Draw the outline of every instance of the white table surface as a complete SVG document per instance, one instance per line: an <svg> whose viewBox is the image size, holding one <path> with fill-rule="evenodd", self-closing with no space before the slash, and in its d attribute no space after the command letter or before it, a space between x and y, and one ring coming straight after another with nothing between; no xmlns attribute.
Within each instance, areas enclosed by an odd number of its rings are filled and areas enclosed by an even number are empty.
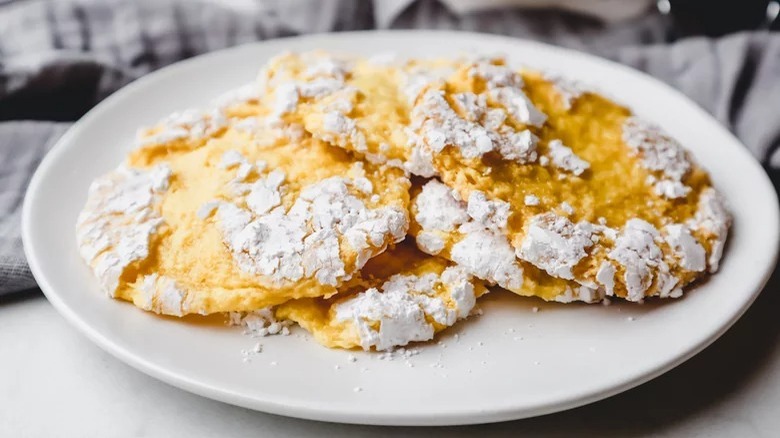
<svg viewBox="0 0 780 438"><path fill-rule="evenodd" d="M164 384L133 369L104 352L70 326L37 290L0 299L0 437L195 437L336 436L342 437L431 436L499 436L529 434L534 436L613 435L777 437L780 426L780 273L776 272L767 287L745 316L724 336L701 354L660 378L620 395L582 408L538 418L498 424L447 428L396 428L340 425L293 419L255 412L199 397Z"/></svg>

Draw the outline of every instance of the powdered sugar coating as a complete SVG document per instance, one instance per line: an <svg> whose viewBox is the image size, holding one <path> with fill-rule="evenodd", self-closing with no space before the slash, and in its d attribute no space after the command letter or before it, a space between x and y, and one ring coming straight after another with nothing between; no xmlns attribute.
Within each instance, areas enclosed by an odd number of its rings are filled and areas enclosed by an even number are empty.
<svg viewBox="0 0 780 438"><path fill-rule="evenodd" d="M77 221L77 243L81 257L91 266L100 281L102 289L109 295L113 297L119 283L119 277L131 263L146 259L149 254L151 236L156 232L163 222L157 208L163 194L168 188L171 171L167 165L159 165L147 170L137 170L122 166L94 181L90 187L87 202Z"/></svg>
<svg viewBox="0 0 780 438"><path fill-rule="evenodd" d="M222 156L219 166L223 169L229 169L235 166L246 162L246 160L241 153L236 150L230 150L225 152Z"/></svg>
<svg viewBox="0 0 780 438"><path fill-rule="evenodd" d="M351 68L352 60L347 57L340 57L332 54L319 51L309 51L300 53L284 52L271 58L259 74L260 89L273 89L290 83L294 78L294 71L299 69L298 76L306 83L319 79L331 79L339 81L343 81Z"/></svg>
<svg viewBox="0 0 780 438"><path fill-rule="evenodd" d="M448 104L443 91L436 89L429 89L419 99L412 111L411 120L411 128L417 135L413 138L417 141L412 147L424 149L417 155L426 156L440 153L448 146L456 147L465 159L473 159L495 150L506 159L524 163L533 162L537 159L536 146L537 138L527 130L518 132L504 125L495 126L495 111L489 111L485 99L472 93L464 93L456 98L466 116L462 117Z"/></svg>
<svg viewBox="0 0 780 438"><path fill-rule="evenodd" d="M520 291L523 285L523 269L518 260L530 263L553 277L571 281L558 295L544 295L548 299L564 302L575 301L596 302L606 297L618 295L630 301L638 302L649 296L677 298L682 295L682 286L695 278L679 271L700 272L704 269L705 250L690 225L670 224L659 231L650 223L640 219L629 219L620 229L583 221L576 223L566 217L549 212L530 217L518 247L510 247L507 229L491 224L491 215L474 207L469 213L468 203L456 199L449 188L434 179L427 183L414 201L415 217L421 229L415 233L418 247L429 254L440 254L468 270L472 275L514 291ZM434 211L452 211L436 221L420 212L426 205L437 206ZM474 191L468 200L476 205L489 201L483 192ZM698 215L702 218L711 216L719 203ZM459 211L467 211L468 217L464 218ZM593 271L586 266L597 266ZM707 227L718 228L710 223Z"/></svg>
<svg viewBox="0 0 780 438"><path fill-rule="evenodd" d="M690 187L686 186L682 182L665 179L666 180L661 180L655 183L653 187L656 194L669 199L684 198L691 191Z"/></svg>
<svg viewBox="0 0 780 438"><path fill-rule="evenodd" d="M325 114L323 118L323 132L319 134L319 137L328 142L338 145L352 144L358 152L365 152L367 148L366 140L364 134L357 129L357 125L355 120L345 115L343 111L337 110L333 110ZM380 162L383 160L371 160Z"/></svg>
<svg viewBox="0 0 780 438"><path fill-rule="evenodd" d="M520 246L517 250L517 257L530 263L555 277L566 279L575 279L572 270L587 254L586 249L593 245L592 237L594 230L592 224L585 222L573 223L567 218L550 213L546 213L531 217L526 234Z"/></svg>
<svg viewBox="0 0 780 438"><path fill-rule="evenodd" d="M228 114L231 108L241 104L258 101L261 95L260 87L255 83L249 83L224 93L213 100L207 108L191 108L173 113L156 123L152 128L140 130L137 134L134 147L139 149L151 146L164 145L180 141L193 142L203 141L222 131L229 126L230 122Z"/></svg>
<svg viewBox="0 0 780 438"><path fill-rule="evenodd" d="M545 72L542 77L553 84L556 90L561 97L563 105L566 110L570 110L574 102L578 98L585 93L589 91L589 88L580 82L569 79L557 74L549 72Z"/></svg>
<svg viewBox="0 0 780 438"><path fill-rule="evenodd" d="M406 161L403 164L403 168L408 172L413 175L429 178L437 175L438 173L433 164L433 151L425 145L425 144L411 129L407 128L406 133L409 140L407 145L409 150L409 154Z"/></svg>
<svg viewBox="0 0 780 438"><path fill-rule="evenodd" d="M356 121L347 115L353 110L353 100L357 90L347 84L346 79L352 69L352 61L317 52L294 55L284 54L270 60L269 65L279 67L270 78L268 72L261 74L268 92L274 94L274 102L272 108L272 117L277 118L296 111L301 102L308 101L313 104L321 105L322 119L322 129L312 133L316 137L341 147L351 144L360 152L367 152L365 135L358 130ZM303 71L297 75L287 69L285 61L302 64ZM375 162L385 162L379 156ZM326 103L321 102L327 98Z"/></svg>
<svg viewBox="0 0 780 438"><path fill-rule="evenodd" d="M653 283L654 272L661 264L665 265L662 252L654 240L660 235L658 231L652 224L640 219L629 219L615 241L615 247L609 252L608 257L621 265L624 270L624 280L627 292L627 300L632 301L641 301Z"/></svg>
<svg viewBox="0 0 780 438"><path fill-rule="evenodd" d="M705 250L702 246L691 234L687 226L682 224L672 224L664 227L664 238L668 245L675 253L678 256L681 266L688 271L701 272L706 269L706 254Z"/></svg>
<svg viewBox="0 0 780 438"><path fill-rule="evenodd" d="M531 194L524 196L524 205L529 206L538 206L540 203L540 199L536 196Z"/></svg>
<svg viewBox="0 0 780 438"><path fill-rule="evenodd" d="M540 127L543 125L547 118L541 111L537 109L526 95L519 88L513 87L498 87L490 90L489 93L492 99L504 106L509 114L516 120L521 123L533 126Z"/></svg>
<svg viewBox="0 0 780 438"><path fill-rule="evenodd" d="M647 296L654 296L675 298L682 295L682 279L689 283L690 277L673 273L673 266L691 272L703 272L706 267L705 258L707 253L688 224L668 224L660 231L647 221L634 218L627 221L620 230L584 222L575 225L566 218L547 213L533 217L518 252L518 257L531 263L553 276L575 281L587 289L573 289L567 296L571 298L614 296L618 283L625 289L625 298L630 301L639 302ZM607 249L606 260L601 260L594 277L573 275L572 268L586 258L596 257L596 263L600 258L601 247ZM618 265L623 273L618 280ZM723 224L720 229L725 232L727 225ZM600 246L595 250L588 249L594 245ZM669 248L660 246L664 241ZM694 223L695 218L688 222Z"/></svg>
<svg viewBox="0 0 780 438"><path fill-rule="evenodd" d="M732 219L726 207L726 203L721 194L712 188L707 188L700 194L697 212L695 215L688 223L691 229L710 235L712 239L710 253L707 261L709 273L717 272Z"/></svg>
<svg viewBox="0 0 780 438"><path fill-rule="evenodd" d="M258 116L239 119L231 119L231 128L237 132L248 134L251 138L254 146L261 148L267 148L274 147L280 139L291 142L301 142L305 137L305 131L302 125L295 123L289 123L272 115L265 117Z"/></svg>
<svg viewBox="0 0 780 438"><path fill-rule="evenodd" d="M443 92L436 90L430 90L424 94L419 105L415 106L412 116L415 125L420 124L422 139L428 148L435 153L440 153L446 146L451 145L457 147L465 158L475 158L495 149L487 130L479 124L460 117L450 106L446 100Z"/></svg>
<svg viewBox="0 0 780 438"><path fill-rule="evenodd" d="M412 65L399 70L400 79L399 86L402 95L406 98L409 105L413 105L423 90L430 85L443 80L453 72L453 65L448 64L442 65Z"/></svg>
<svg viewBox="0 0 780 438"><path fill-rule="evenodd" d="M486 60L479 60L469 70L469 75L481 78L486 82L489 96L495 101L503 106L506 110L517 122L538 127L542 127L547 117L536 108L522 90L523 80L517 72L506 66L493 64Z"/></svg>
<svg viewBox="0 0 780 438"><path fill-rule="evenodd" d="M140 288L139 307L145 310L154 312L160 314L176 316L182 316L189 313L189 294L183 289L179 287L174 279L165 276L161 276L156 273L152 273L143 277Z"/></svg>
<svg viewBox="0 0 780 438"><path fill-rule="evenodd" d="M137 135L136 144L137 148L146 146L162 144L162 145L181 140L199 140L207 138L227 126L227 119L222 108L215 108L208 111L194 108L171 114L159 122L151 133L143 131Z"/></svg>
<svg viewBox="0 0 780 438"><path fill-rule="evenodd" d="M483 192L479 191L474 191L469 194L467 206L467 213L473 220L484 225L491 230L498 231L505 230L510 213L510 205L506 202L499 200L488 200Z"/></svg>
<svg viewBox="0 0 780 438"><path fill-rule="evenodd" d="M523 86L524 82L518 73L509 68L504 65L499 65L492 63L490 58L482 58L475 60L469 68L469 76L474 77L479 77L485 81L489 89L496 89L504 87L514 87L519 88Z"/></svg>
<svg viewBox="0 0 780 438"><path fill-rule="evenodd" d="M424 186L414 202L416 211L415 220L422 228L416 239L418 247L429 254L439 254L445 246L445 236L456 232L464 237L453 244L450 253L450 258L476 277L515 291L522 286L523 272L506 237L497 231L505 227L508 214L508 206L498 201L491 201L477 195L469 199L473 216L469 215L468 204L454 198L450 189L437 180L431 180Z"/></svg>
<svg viewBox="0 0 780 438"><path fill-rule="evenodd" d="M600 266L596 274L596 281L602 285L604 289L607 296L613 296L614 294L615 279L616 269L611 263L607 261L603 261Z"/></svg>
<svg viewBox="0 0 780 438"><path fill-rule="evenodd" d="M443 238L434 232L426 231L420 231L416 237L416 242L419 248L424 252L428 254L435 255L439 254L445 248L445 242Z"/></svg>
<svg viewBox="0 0 780 438"><path fill-rule="evenodd" d="M203 203L196 212L196 216L200 219L204 220L211 216L216 210L219 206L219 201L208 201Z"/></svg>
<svg viewBox="0 0 780 438"><path fill-rule="evenodd" d="M447 186L436 180L432 180L425 184L425 185L415 201L417 212L414 219L419 223L424 230L437 231L452 231L462 224L469 221L469 216L465 207L462 202L454 198L451 191Z"/></svg>
<svg viewBox="0 0 780 438"><path fill-rule="evenodd" d="M559 209L567 215L570 216L574 214L575 212L574 208L567 202L565 201L560 204Z"/></svg>
<svg viewBox="0 0 780 438"><path fill-rule="evenodd" d="M658 126L633 116L627 119L623 125L623 140L632 150L636 154L640 157L642 166L649 170L660 173L660 179L652 185L657 195L672 199L681 198L686 196L692 190L681 181L690 172L692 165L685 150L676 140L669 136Z"/></svg>
<svg viewBox="0 0 780 438"><path fill-rule="evenodd" d="M409 222L405 212L395 207L368 208L362 198L372 194L371 183L363 177L331 177L303 188L291 206L287 208L280 204L285 191L284 174L277 169L258 178L245 198L246 208L230 202L220 202L217 211L217 221L223 233L224 239L240 269L251 274L264 276L276 285L297 281L303 278L314 278L321 284L335 286L350 276L340 255L341 244L346 243L357 255L358 270L373 254L382 251L387 243L403 240ZM359 164L355 169L363 169Z"/></svg>
<svg viewBox="0 0 780 438"><path fill-rule="evenodd" d="M510 290L519 290L523 283L523 269L516 261L513 250L505 236L487 230L474 222L461 227L459 231L466 236L453 245L450 253L453 261L477 277Z"/></svg>
<svg viewBox="0 0 780 438"><path fill-rule="evenodd" d="M448 267L440 274L430 273L419 276L413 275L394 275L379 288L371 288L335 305L336 320L353 324L359 333L361 347L366 350L373 348L380 351L418 341L425 341L433 338L436 328L427 318L433 320L437 325L446 327L452 325L459 319L467 317L476 303L476 299L471 277L464 269L456 267ZM446 290L443 294L435 292L442 289Z"/></svg>
<svg viewBox="0 0 780 438"><path fill-rule="evenodd" d="M549 155L553 165L562 170L568 171L577 176L581 175L584 172L590 167L589 163L578 156L568 147L564 145L561 141L556 139L557 140L552 140L548 143Z"/></svg>

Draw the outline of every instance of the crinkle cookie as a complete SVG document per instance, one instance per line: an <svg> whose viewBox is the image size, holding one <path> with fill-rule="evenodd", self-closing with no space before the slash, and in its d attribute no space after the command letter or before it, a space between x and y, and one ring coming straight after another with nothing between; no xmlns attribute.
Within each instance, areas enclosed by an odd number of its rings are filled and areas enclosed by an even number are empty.
<svg viewBox="0 0 780 438"><path fill-rule="evenodd" d="M418 99L412 113L412 125L417 138L414 145L428 155L441 183L428 183L413 203L417 241L422 250L435 255L441 252L461 264L473 257L472 273L512 290L552 299L593 301L605 296L616 296L639 302L646 296L678 297L686 285L709 272L716 271L731 220L718 193L713 189L705 172L694 163L686 149L658 127L631 114L629 110L575 84L531 73L520 75L498 61L477 61L464 65L445 81L428 87ZM562 282L543 279L542 284L556 284L561 290L523 286L521 271L527 264ZM474 255L477 247L503 261L500 265L485 267L485 260ZM444 204L459 212L433 219L424 212L439 212ZM488 244L485 234L501 242Z"/></svg>
<svg viewBox="0 0 780 438"><path fill-rule="evenodd" d="M94 181L77 226L78 244L83 258L89 263L108 295L130 301L146 310L171 315L251 310L281 303L293 298L331 296L369 260L405 237L408 228L409 180L401 170L359 161L346 152L310 137L299 127L272 121L258 115L242 118L228 117L220 129L199 130L199 144L162 153L165 141L182 145L182 138L172 135L135 149L125 165ZM192 125L212 123L210 117Z"/></svg>

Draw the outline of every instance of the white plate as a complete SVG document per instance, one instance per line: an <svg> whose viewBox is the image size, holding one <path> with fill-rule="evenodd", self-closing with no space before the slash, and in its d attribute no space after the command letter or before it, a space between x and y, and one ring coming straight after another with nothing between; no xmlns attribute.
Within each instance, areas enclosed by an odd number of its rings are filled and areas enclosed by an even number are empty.
<svg viewBox="0 0 780 438"><path fill-rule="evenodd" d="M778 210L776 193L761 167L729 132L681 94L641 73L595 57L545 45L501 37L451 32L379 32L323 35L263 42L213 53L173 65L129 85L101 103L74 126L43 161L29 186L23 217L23 231L28 260L38 283L54 306L91 339L117 357L144 372L180 388L229 403L283 415L339 422L404 425L441 425L498 421L539 415L583 405L634 387L680 364L719 337L750 305L774 268L778 242ZM641 115L660 123L694 153L729 200L735 220L721 272L680 300L660 304L599 306L545 304L540 301L493 293L483 302L484 316L463 323L436 342L423 346L408 366L403 360L379 360L375 354L357 352L358 361L350 363L346 352L324 349L297 330L296 336L263 338L264 351L243 363L241 349L249 349L258 341L242 335L238 329L215 325L193 325L151 315L126 304L106 298L79 257L75 248L74 225L92 179L119 164L136 129L175 110L204 103L223 91L251 80L265 59L283 50L307 50L316 48L370 54L387 51L424 56L454 54L472 50L487 53L505 53L512 62L562 72L596 86L634 108Z"/></svg>

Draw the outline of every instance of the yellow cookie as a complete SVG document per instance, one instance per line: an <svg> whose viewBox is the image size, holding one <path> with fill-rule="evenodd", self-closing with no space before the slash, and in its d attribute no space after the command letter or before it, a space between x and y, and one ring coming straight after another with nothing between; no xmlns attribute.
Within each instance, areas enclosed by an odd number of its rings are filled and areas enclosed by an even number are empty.
<svg viewBox="0 0 780 438"><path fill-rule="evenodd" d="M468 256L467 242L478 243L474 233L486 233L500 239L506 275L529 264L561 281L540 280L541 284L564 285L557 294L554 287L523 287L518 271L509 279L487 278L517 292L552 299L561 293L586 300L615 295L636 302L647 296L680 296L683 286L717 268L730 221L719 194L711 187L706 173L695 164L682 146L655 126L631 115L630 111L594 93L531 72L522 77L499 61L477 61L461 66L450 78L425 90L417 100L411 121L416 137L414 147L431 157L431 164L446 187L452 189L449 202L467 214L431 222L419 213L440 208L443 190L434 185L415 200L418 244L431 254L447 250L453 259ZM483 248L484 253L495 253L492 248ZM572 293L570 285L579 285ZM509 253L518 260L510 261Z"/></svg>
<svg viewBox="0 0 780 438"><path fill-rule="evenodd" d="M301 128L254 116L242 118L226 117L220 129L199 131L201 138L185 147L166 148L165 143L183 145L193 136L154 140L134 150L124 166L96 180L78 224L78 242L81 253L100 279L103 289L111 296L128 300L146 310L172 315L252 310L281 303L293 298L331 296L371 258L383 252L387 246L403 239L408 227L409 181L400 170L354 160L348 153L305 135ZM197 123L210 124L212 118Z"/></svg>
<svg viewBox="0 0 780 438"><path fill-rule="evenodd" d="M487 291L482 284L463 269L441 258L428 256L415 249L413 243L401 243L393 249L369 261L361 272L361 280L356 282L337 295L328 299L309 298L290 301L279 306L275 312L277 317L294 321L311 333L317 341L328 347L374 349L379 351L432 339L436 333L467 317L475 306L476 299Z"/></svg>

